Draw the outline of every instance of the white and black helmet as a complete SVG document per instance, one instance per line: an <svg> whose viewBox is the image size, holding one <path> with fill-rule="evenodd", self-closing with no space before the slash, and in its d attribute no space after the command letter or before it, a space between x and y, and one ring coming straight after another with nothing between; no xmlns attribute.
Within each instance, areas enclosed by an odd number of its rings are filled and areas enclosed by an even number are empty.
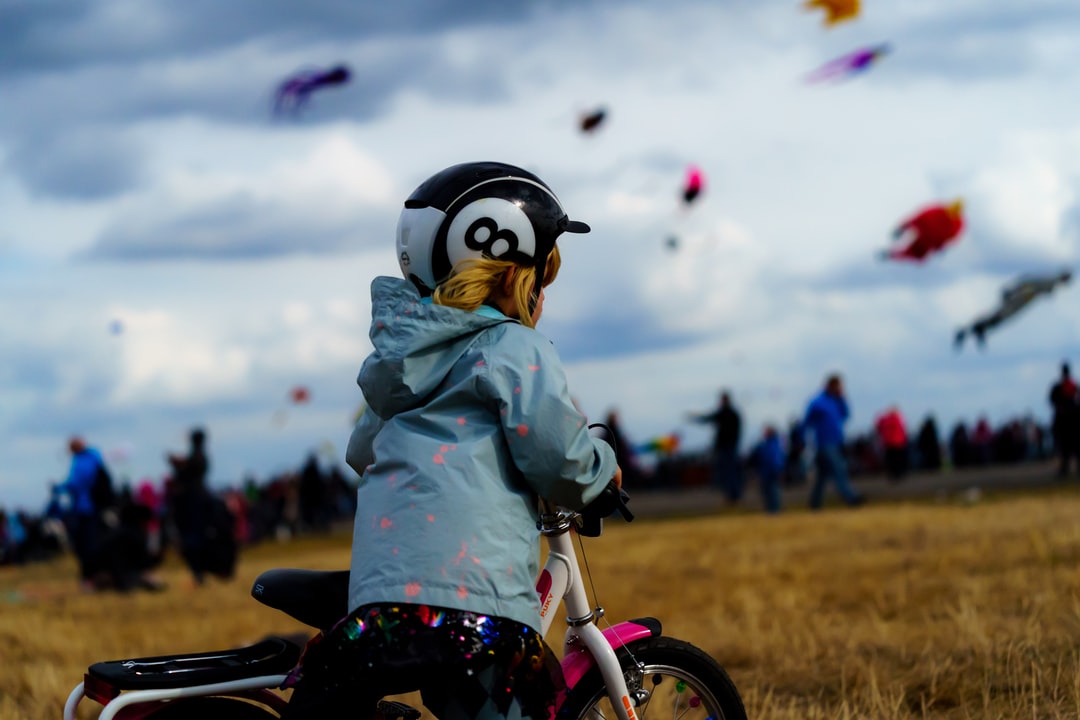
<svg viewBox="0 0 1080 720"><path fill-rule="evenodd" d="M563 232L586 233L591 229L586 223L570 220L553 191L535 175L518 167L498 162L475 162L454 165L430 177L409 196L400 215L396 235L396 249L402 273L426 296L448 277L455 264L466 259L483 257L506 260L538 269L537 283L539 289L548 255L554 250L557 237Z"/></svg>

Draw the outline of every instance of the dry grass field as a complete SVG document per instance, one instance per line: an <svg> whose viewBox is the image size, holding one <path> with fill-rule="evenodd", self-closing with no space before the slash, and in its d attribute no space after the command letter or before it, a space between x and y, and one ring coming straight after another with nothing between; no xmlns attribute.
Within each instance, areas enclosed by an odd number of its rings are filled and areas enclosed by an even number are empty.
<svg viewBox="0 0 1080 720"><path fill-rule="evenodd" d="M588 563L609 619L654 615L664 622L665 634L690 640L715 656L728 670L742 694L752 720L948 718L990 720L1079 718L1080 714L1080 489L1060 489L1033 495L992 497L972 505L909 502L768 517L756 514L727 514L672 520L608 522L604 537L586 541ZM179 566L169 563L162 572L171 589L159 595L79 595L74 589L74 565L68 561L18 570L0 567L0 720L59 719L64 699L90 662L119 657L217 649L256 640L266 634L295 632L303 627L249 598L248 589L257 573L276 566L334 569L348 566L347 536L259 546L244 553L236 581L194 589ZM85 701L83 718L94 717Z"/></svg>

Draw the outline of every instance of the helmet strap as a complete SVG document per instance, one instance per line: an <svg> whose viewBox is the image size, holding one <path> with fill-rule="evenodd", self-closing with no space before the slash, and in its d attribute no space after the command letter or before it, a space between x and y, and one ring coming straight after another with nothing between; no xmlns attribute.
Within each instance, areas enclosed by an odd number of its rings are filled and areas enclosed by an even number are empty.
<svg viewBox="0 0 1080 720"><path fill-rule="evenodd" d="M540 264L535 267L535 281L533 291L530 295L529 299L528 316L531 318L539 301L540 294L544 286L545 273L547 262L547 257L545 256Z"/></svg>

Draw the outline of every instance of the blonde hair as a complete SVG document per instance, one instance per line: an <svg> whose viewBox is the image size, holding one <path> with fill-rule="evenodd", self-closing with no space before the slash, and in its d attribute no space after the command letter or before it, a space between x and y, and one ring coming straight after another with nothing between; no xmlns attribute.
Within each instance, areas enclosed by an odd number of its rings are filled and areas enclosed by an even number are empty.
<svg viewBox="0 0 1080 720"><path fill-rule="evenodd" d="M534 307L538 298L535 292L536 268L529 266L523 266L509 261L486 258L478 258L464 261L456 265L448 279L436 287L433 296L433 303L473 312L486 302L505 298L501 288L505 275L513 269L515 273L511 279L509 296L516 301L520 317L516 318L527 327L535 327L531 315L526 309ZM546 259L543 287L550 285L557 275L561 264L561 257L556 245Z"/></svg>

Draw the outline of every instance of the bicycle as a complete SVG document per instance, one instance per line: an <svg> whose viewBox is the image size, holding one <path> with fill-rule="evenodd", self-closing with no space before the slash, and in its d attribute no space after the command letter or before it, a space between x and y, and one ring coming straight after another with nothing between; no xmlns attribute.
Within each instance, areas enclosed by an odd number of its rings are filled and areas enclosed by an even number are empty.
<svg viewBox="0 0 1080 720"><path fill-rule="evenodd" d="M604 608L591 608L571 534L597 538L602 532L603 518L619 511L629 522L633 517L626 505L627 495L610 484L598 500L579 513L542 501L538 529L549 545L549 554L535 584L541 603L542 632L546 637L561 603L567 611L562 667L568 691L557 709L556 720L646 720L651 711L676 720L747 720L740 695L724 668L706 653L688 642L663 636L660 621L648 616L598 628ZM98 720L177 720L194 716L202 720L265 720L279 716L288 703L278 692L301 657L301 646L285 638L271 636L249 647L214 652L117 660L92 664L65 703L63 720L75 720L77 707L84 696L104 706ZM258 601L324 632L347 614L348 572L275 569L260 574L250 592ZM383 700L378 709L385 720L417 720L421 712L403 703Z"/></svg>

